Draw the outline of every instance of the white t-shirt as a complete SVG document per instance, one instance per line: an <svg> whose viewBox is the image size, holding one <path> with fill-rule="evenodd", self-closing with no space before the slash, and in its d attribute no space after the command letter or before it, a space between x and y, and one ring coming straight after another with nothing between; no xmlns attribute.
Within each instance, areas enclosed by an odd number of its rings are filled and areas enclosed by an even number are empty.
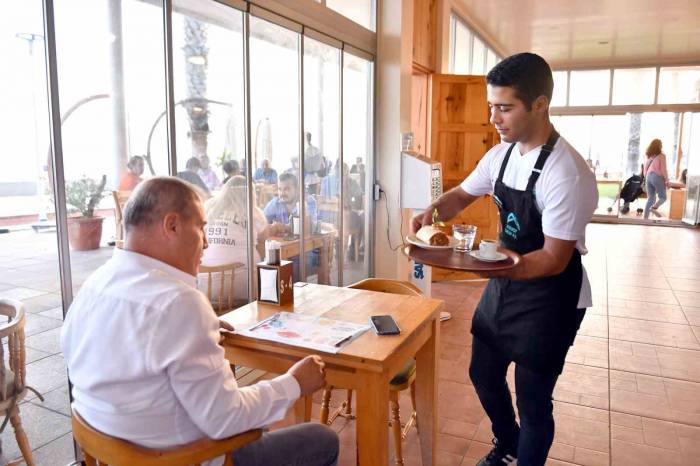
<svg viewBox="0 0 700 466"><path fill-rule="evenodd" d="M563 240L576 241L576 247L582 255L588 253L585 244L585 230L598 204L598 195L595 177L583 158L564 138L560 137L546 162L534 188L537 208L542 215L542 227L544 235ZM461 187L465 192L474 196L492 194L501 166L510 143L501 143L490 149L479 162L475 170L462 182ZM526 190L529 178L540 153L541 145L521 156L517 143L512 152L502 180L506 186L519 190ZM591 287L584 267L578 307L584 308L592 306Z"/></svg>

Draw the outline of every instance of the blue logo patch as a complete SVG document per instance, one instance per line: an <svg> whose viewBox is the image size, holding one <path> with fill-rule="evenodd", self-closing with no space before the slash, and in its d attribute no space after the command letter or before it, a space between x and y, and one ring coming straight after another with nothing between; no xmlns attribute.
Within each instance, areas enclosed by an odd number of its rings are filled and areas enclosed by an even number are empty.
<svg viewBox="0 0 700 466"><path fill-rule="evenodd" d="M521 228L516 215L514 212L510 212L507 216L506 220L506 224L504 228L504 233L514 239L517 239L518 234Z"/></svg>
<svg viewBox="0 0 700 466"><path fill-rule="evenodd" d="M419 279L424 279L423 264L418 263L414 263L414 278Z"/></svg>

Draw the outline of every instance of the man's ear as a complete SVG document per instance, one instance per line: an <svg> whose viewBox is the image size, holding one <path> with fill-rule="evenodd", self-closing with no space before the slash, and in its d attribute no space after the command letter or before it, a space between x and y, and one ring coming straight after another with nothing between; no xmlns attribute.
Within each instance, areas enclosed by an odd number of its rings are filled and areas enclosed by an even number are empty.
<svg viewBox="0 0 700 466"><path fill-rule="evenodd" d="M178 213L172 212L164 216L161 224L165 235L168 237L174 236L178 234L180 229L180 221L181 219Z"/></svg>
<svg viewBox="0 0 700 466"><path fill-rule="evenodd" d="M537 113L543 113L548 111L549 105L549 100L546 96L542 95L538 96L533 102L532 107Z"/></svg>

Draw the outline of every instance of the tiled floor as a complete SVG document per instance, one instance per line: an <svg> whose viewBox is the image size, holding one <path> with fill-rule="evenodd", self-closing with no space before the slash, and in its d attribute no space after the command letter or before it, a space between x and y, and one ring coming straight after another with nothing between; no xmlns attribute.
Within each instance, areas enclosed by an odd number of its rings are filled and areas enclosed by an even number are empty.
<svg viewBox="0 0 700 466"><path fill-rule="evenodd" d="M588 253L584 260L593 287L594 307L589 309L554 394L557 429L548 465L611 465L615 466L700 465L700 230L598 224L588 227ZM33 396L21 405L22 418L38 465L63 466L71 462L72 454L65 367L57 345L61 316L55 237L40 237L31 233L10 244L0 235L0 295L22 300L28 312L27 339L28 382L46 396L43 403ZM490 449L491 429L467 376L471 348L470 320L482 290L482 284L438 283L433 286L433 295L444 300L454 319L442 324L440 365L438 465L472 466ZM340 418L332 425L341 437L341 465L355 465L354 422ZM110 252L73 255L73 277L79 284ZM420 450L414 429L404 443L406 466L420 465ZM0 435L5 455L13 459L19 453L10 427ZM409 412L410 402L406 395L401 399L403 413ZM344 390L335 390L334 405L344 398Z"/></svg>

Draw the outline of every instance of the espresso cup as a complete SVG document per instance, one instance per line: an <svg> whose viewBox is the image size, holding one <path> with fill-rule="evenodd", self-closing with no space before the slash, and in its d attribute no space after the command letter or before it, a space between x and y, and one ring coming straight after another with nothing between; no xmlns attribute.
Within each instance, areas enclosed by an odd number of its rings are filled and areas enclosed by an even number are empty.
<svg viewBox="0 0 700 466"><path fill-rule="evenodd" d="M496 257L497 253L498 242L496 240L488 239L482 239L480 243L479 250L479 254L483 257L488 259Z"/></svg>

